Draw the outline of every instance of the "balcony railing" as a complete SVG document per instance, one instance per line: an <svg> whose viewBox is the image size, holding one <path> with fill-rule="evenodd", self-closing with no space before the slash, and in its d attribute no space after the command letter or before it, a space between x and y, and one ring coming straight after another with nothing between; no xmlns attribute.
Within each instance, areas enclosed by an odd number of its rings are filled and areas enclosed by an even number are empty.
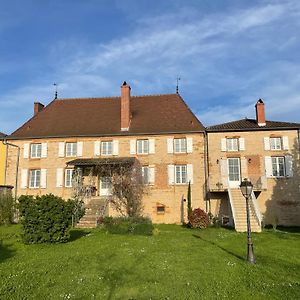
<svg viewBox="0 0 300 300"><path fill-rule="evenodd" d="M209 190L212 191L226 191L228 190L229 180L228 176L219 176L219 178L216 176L209 176L208 185ZM248 177L251 181L253 185L253 190L255 191L259 191L267 189L267 180L266 176L252 175L248 176Z"/></svg>

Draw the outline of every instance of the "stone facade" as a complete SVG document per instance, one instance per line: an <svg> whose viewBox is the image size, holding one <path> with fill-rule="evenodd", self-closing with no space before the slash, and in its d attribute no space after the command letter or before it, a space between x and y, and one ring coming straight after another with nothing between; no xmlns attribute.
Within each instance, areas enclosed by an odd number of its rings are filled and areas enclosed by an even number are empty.
<svg viewBox="0 0 300 300"><path fill-rule="evenodd" d="M192 183L192 205L194 208L199 207L205 209L205 205L203 188L205 184L205 155L204 134L200 133L187 134L152 135L96 137L68 138L27 139L19 140L11 140L10 142L19 146L21 150L18 179L18 195L40 195L50 193L60 196L66 199L72 196L72 188L65 186L65 179L61 180L58 188L58 169L67 169L67 162L79 158L128 157L136 157L143 166L150 166L154 168L154 175L153 182L147 186L147 192L144 196L143 200L144 210L144 215L148 216L156 223L178 223L182 222L182 212L186 213L186 203L181 200L187 196L188 179L185 184L175 184L169 182L168 166L177 165L183 165L190 166L188 176ZM9 148L7 171L7 184L14 185L15 179L15 168L17 151L13 148ZM147 139L152 141L152 145L151 154L132 154L131 144L141 139ZM118 150L112 156L99 156L95 148L100 142L113 141L118 145ZM184 153L170 153L170 143L175 138L183 138L189 141L189 149ZM67 157L65 152L62 156L59 149L61 143L80 142L80 151L77 147L77 156ZM35 188L30 188L29 176L31 170L41 170L42 174L40 180L39 187ZM31 144L42 144L41 148L40 158L31 158ZM157 206L165 206L165 212L158 212ZM99 181L96 187L99 194ZM61 174L65 174L64 170Z"/></svg>

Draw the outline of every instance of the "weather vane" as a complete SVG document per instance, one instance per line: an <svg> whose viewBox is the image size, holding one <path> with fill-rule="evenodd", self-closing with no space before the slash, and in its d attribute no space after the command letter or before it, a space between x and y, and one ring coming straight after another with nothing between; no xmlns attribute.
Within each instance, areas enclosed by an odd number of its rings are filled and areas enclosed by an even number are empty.
<svg viewBox="0 0 300 300"><path fill-rule="evenodd" d="M59 98L58 97L58 93L57 88L58 84L57 83L53 83L53 86L55 86L55 99Z"/></svg>
<svg viewBox="0 0 300 300"><path fill-rule="evenodd" d="M178 95L179 91L179 82L181 79L178 75L176 79L177 81L176 88L176 92Z"/></svg>

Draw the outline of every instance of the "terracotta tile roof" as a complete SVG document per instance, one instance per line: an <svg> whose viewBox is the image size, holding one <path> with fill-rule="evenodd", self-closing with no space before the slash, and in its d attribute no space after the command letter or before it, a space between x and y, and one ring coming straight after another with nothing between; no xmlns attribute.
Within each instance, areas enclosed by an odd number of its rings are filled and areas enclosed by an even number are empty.
<svg viewBox="0 0 300 300"><path fill-rule="evenodd" d="M294 123L275 121L266 121L266 126L258 126L257 121L254 119L245 119L239 120L231 122L215 125L207 127L206 129L208 132L229 131L238 131L259 130L284 129L300 129L300 123Z"/></svg>
<svg viewBox="0 0 300 300"><path fill-rule="evenodd" d="M132 96L130 101L132 117L129 131L123 133L120 129L120 97L102 98L57 99L53 101L41 111L22 126L10 135L10 139L17 138L29 138L71 136L94 136L117 135L150 134L189 132L201 132L205 130L201 123L190 110L181 97L177 94L168 94L164 95Z"/></svg>
<svg viewBox="0 0 300 300"><path fill-rule="evenodd" d="M0 133L0 138L3 137L4 137L6 136L7 135L1 132Z"/></svg>

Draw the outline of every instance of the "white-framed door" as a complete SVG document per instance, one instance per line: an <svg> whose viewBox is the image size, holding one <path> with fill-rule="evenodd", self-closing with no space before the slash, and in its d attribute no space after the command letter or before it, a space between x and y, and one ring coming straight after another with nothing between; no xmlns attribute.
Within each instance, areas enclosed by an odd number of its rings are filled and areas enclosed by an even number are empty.
<svg viewBox="0 0 300 300"><path fill-rule="evenodd" d="M239 188L239 187L241 180L241 171L240 158L229 158L227 159L228 167L228 171L229 187L232 188Z"/></svg>
<svg viewBox="0 0 300 300"><path fill-rule="evenodd" d="M100 196L108 196L112 194L112 185L111 178L109 177L101 177L100 180L99 186Z"/></svg>

